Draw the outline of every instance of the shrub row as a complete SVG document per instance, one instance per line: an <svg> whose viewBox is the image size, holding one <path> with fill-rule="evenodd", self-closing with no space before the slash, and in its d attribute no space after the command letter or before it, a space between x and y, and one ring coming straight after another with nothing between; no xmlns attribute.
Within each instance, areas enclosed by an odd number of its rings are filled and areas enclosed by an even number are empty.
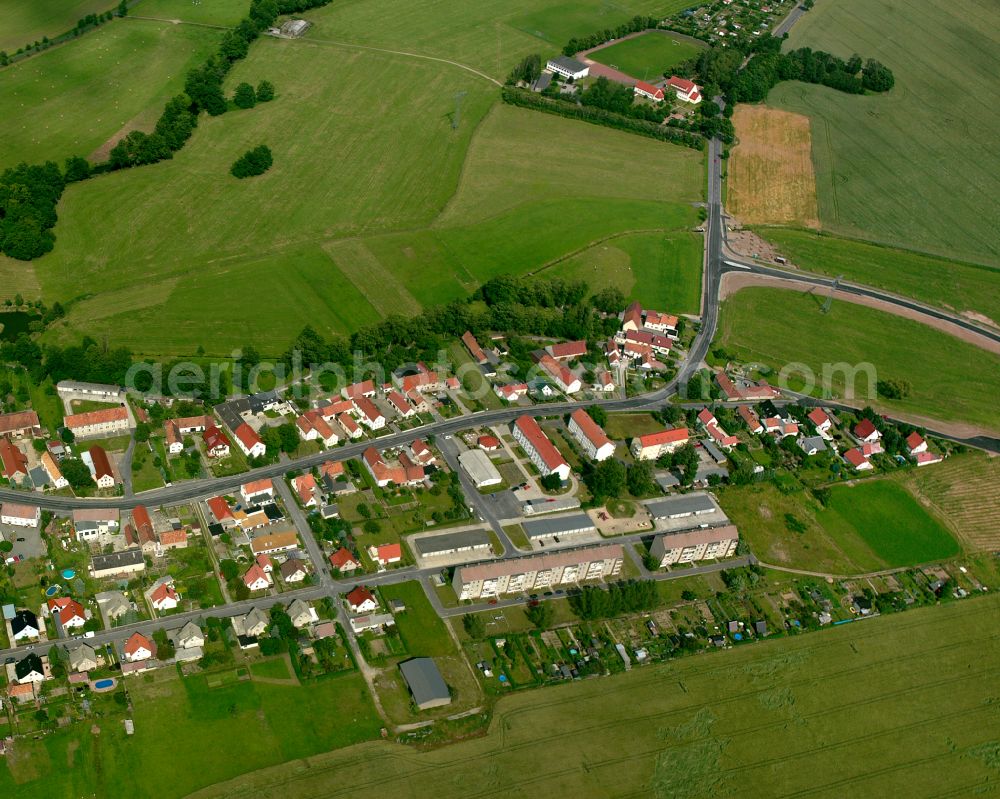
<svg viewBox="0 0 1000 799"><path fill-rule="evenodd" d="M578 105L574 102L548 97L527 90L506 86L501 89L502 98L505 103L605 126L701 150L705 148L706 143L704 138L693 133L646 120L632 118L597 107Z"/></svg>

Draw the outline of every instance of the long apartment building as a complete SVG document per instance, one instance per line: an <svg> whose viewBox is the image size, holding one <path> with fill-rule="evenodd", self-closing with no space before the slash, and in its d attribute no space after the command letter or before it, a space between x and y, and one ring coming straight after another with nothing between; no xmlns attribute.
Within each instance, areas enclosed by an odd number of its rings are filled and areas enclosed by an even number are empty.
<svg viewBox="0 0 1000 799"><path fill-rule="evenodd" d="M559 451L541 429L536 420L532 417L525 415L518 418L511 427L513 436L524 450L543 476L555 473L563 480L568 480L570 473L570 467Z"/></svg>
<svg viewBox="0 0 1000 799"><path fill-rule="evenodd" d="M712 559L722 559L731 557L735 554L739 541L739 533L735 525L726 525L712 528L702 528L660 535L655 538L649 552L659 563L660 568L676 564Z"/></svg>
<svg viewBox="0 0 1000 799"><path fill-rule="evenodd" d="M76 414L64 417L64 426L73 432L77 438L126 432L130 429L130 421L128 412L125 406L116 407Z"/></svg>
<svg viewBox="0 0 1000 799"><path fill-rule="evenodd" d="M623 562L623 547L616 544L561 551L547 554L458 567L455 572L453 586L460 600L472 600L531 591L595 580L605 580L620 574Z"/></svg>
<svg viewBox="0 0 1000 799"><path fill-rule="evenodd" d="M598 461L602 461L612 456L615 451L615 445L608 437L604 431L583 408L576 410L571 414L568 429L583 449L589 458Z"/></svg>

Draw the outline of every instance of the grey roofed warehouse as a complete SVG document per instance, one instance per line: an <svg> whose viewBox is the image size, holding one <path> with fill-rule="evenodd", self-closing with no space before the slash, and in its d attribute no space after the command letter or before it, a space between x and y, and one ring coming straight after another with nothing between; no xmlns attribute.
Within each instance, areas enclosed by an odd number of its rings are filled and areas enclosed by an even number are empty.
<svg viewBox="0 0 1000 799"><path fill-rule="evenodd" d="M459 461L477 488L481 488L501 484L502 477L486 453L478 449L465 451L459 455Z"/></svg>
<svg viewBox="0 0 1000 799"><path fill-rule="evenodd" d="M410 692L417 707L422 710L449 704L451 700L450 692L432 658L421 657L409 660L399 664L400 670L409 688Z"/></svg>
<svg viewBox="0 0 1000 799"><path fill-rule="evenodd" d="M671 518L679 518L685 516L712 512L719 509L710 495L702 493L696 494L680 495L647 503L646 508L654 519Z"/></svg>
<svg viewBox="0 0 1000 799"><path fill-rule="evenodd" d="M567 516L547 518L527 521L523 522L523 529L529 539L573 534L592 531L596 529L595 523L587 514L582 512Z"/></svg>
<svg viewBox="0 0 1000 799"><path fill-rule="evenodd" d="M459 551L475 549L486 549L490 547L491 543L489 535L485 530L468 530L440 535L421 537L411 541L418 555L426 557L451 553Z"/></svg>

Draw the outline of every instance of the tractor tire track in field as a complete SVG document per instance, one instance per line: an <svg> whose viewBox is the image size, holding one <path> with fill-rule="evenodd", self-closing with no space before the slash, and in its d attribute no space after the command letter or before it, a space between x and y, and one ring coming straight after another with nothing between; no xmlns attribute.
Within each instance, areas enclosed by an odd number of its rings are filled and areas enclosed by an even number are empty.
<svg viewBox="0 0 1000 799"><path fill-rule="evenodd" d="M486 80L498 87L502 87L502 83L493 77L470 66L454 60L423 54L349 42L304 36L299 40L307 42L324 45L375 52L441 63L462 69Z"/></svg>
<svg viewBox="0 0 1000 799"><path fill-rule="evenodd" d="M470 66L454 60L423 54L349 42L307 36L303 36L298 41L383 53L398 56L433 61L460 68L486 80L492 83L498 87L502 87L502 83L493 77ZM150 21L176 25L185 25L222 30L231 30L230 26L188 21L180 19L172 19L131 15L124 18L129 19Z"/></svg>
<svg viewBox="0 0 1000 799"><path fill-rule="evenodd" d="M617 720L610 724L597 724L549 736L548 741L571 737L590 732L605 732L611 728L664 718L678 714L689 714L703 708L709 708L740 701L759 694L761 690L749 690L721 699L713 699L680 708ZM903 658L895 655L850 669L840 669L821 676L814 675L784 685L788 687L809 686L828 679L848 677L893 663L897 664L914 660L924 660L936 652L945 651L974 639L966 639L958 642L948 641L929 650L925 649ZM419 768L399 778L408 779L439 769L491 757L495 753L491 751L469 758L461 757L421 766L424 762L418 756L391 752L360 756L356 762L370 763L382 760L407 762ZM509 713L497 713L494 722L505 726L510 719L522 714L579 702L578 697L570 696L515 709ZM915 689L908 685L895 691L872 698L866 698L850 704L820 710L803 718L816 717L849 707L862 706L883 699L906 695ZM659 684L668 666L651 671L644 679L619 686L610 686L604 695L631 691L638 687ZM308 772L282 781L283 787L291 782L314 777L318 772L339 770L353 761L322 766L311 763ZM797 654L812 654L841 644L843 639L832 637L795 650ZM731 663L721 662L686 672L695 677L709 676L715 672L725 672L734 668ZM384 780L376 778L341 788L342 794L385 784ZM774 722L763 724L732 733L742 735L762 731L788 723L784 718ZM959 612L962 616L991 614L991 608L981 609L973 605L969 611L964 607ZM957 678L942 680L921 687L929 688L955 683L975 675L965 675ZM534 740L508 746L504 751L510 753L535 746ZM896 627L902 632L924 626L923 619ZM870 632L864 632L855 639L861 641L880 636L874 626ZM336 795L324 787L323 792L299 799L312 799ZM575 766L566 773L578 771ZM657 747L656 752L669 747ZM1000 633L988 639L997 639Z"/></svg>

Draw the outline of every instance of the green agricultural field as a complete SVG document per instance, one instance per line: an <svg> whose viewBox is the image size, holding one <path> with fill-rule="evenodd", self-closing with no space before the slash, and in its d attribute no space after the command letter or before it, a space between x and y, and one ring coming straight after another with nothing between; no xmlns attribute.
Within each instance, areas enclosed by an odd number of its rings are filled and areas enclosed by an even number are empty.
<svg viewBox="0 0 1000 799"><path fill-rule="evenodd" d="M0 786L6 795L27 799L89 795L112 799L148 794L148 785L156 783L158 795L178 799L204 786L233 777L266 763L275 764L376 738L381 725L361 675L351 673L297 687L236 680L232 669L228 679L217 680L201 674L180 678L172 668L129 681L128 688L134 707L135 736L126 737L121 719L113 715L98 720L99 733L92 732L88 722L61 729L39 741L19 740L18 756L0 765ZM162 746L164 729L171 731L171 746ZM72 768L54 768L56 764L72 763ZM224 757L220 756L220 742L226 742Z"/></svg>
<svg viewBox="0 0 1000 799"><path fill-rule="evenodd" d="M73 341L82 331L105 332L142 353L188 355L202 344L211 354L224 355L253 337L262 352L280 352L307 320L323 333L351 331L384 315L464 296L483 281L505 271L526 272L592 246L593 242L628 230L659 231L680 246L635 244L637 273L660 276L650 300L671 300L676 276L680 310L690 309L700 287L691 282L702 262L695 237L683 232L698 222L692 203L702 196L702 154L598 127L499 105L472 131L496 96L487 83L456 69L382 54L354 53L307 43L266 40L256 44L249 60L235 69L234 80L270 77L280 89L273 104L202 121L192 141L170 162L106 176L69 188L62 206L56 250L34 263L45 292L66 301L79 296L81 281L106 289L71 304L67 318L47 335ZM230 181L223 167L255 141L270 141L276 166L255 181ZM368 79L394 87L386 101L410 132L403 138L365 98ZM247 308L234 288L243 284L268 297L269 311L256 321L266 336L247 331ZM466 90L461 128L453 132L448 119L455 89ZM330 82L299 82L296 75L333 63ZM336 147L313 149L304 143L320 139L338 142ZM413 83L393 83L394 72L406 68ZM347 110L325 116L313 110L333 105Z"/></svg>
<svg viewBox="0 0 1000 799"><path fill-rule="evenodd" d="M804 230L775 228L757 231L779 246L781 253L803 269L833 276L842 275L849 281L861 283L911 297L931 305L948 308L960 313L969 312L985 315L1000 325L1000 272L992 268L946 260L909 251L821 234Z"/></svg>
<svg viewBox="0 0 1000 799"><path fill-rule="evenodd" d="M12 55L20 48L46 37L53 38L74 28L78 20L90 14L106 12L116 7L117 3L112 0L0 0L0 16L3 20L3 25L0 29L0 50Z"/></svg>
<svg viewBox="0 0 1000 799"><path fill-rule="evenodd" d="M596 61L615 68L638 79L654 82L669 74L674 66L697 55L703 47L694 40L667 32L651 31L633 38L625 39L591 53L589 57Z"/></svg>
<svg viewBox="0 0 1000 799"><path fill-rule="evenodd" d="M317 24L307 35L314 38L410 52L460 62L502 80L519 59L530 53L540 52L546 57L557 54L569 38L623 23L637 14L666 15L685 7L685 0L581 0L575 3L562 0L510 0L501 4L469 3L462 0L439 0L431 4L409 2L405 0L374 0L370 2L337 3L309 15Z"/></svg>
<svg viewBox="0 0 1000 799"><path fill-rule="evenodd" d="M979 0L917 0L903 4L847 0L819 4L794 26L786 46L824 49L846 58L855 53L877 58L895 71L896 87L886 95L860 97L843 94L821 86L784 82L769 95L769 104L811 116L820 216L823 226L831 231L980 263L1000 265L1000 205L991 199L1000 195L1000 152L994 147L996 124L996 77L1000 70L1000 5Z"/></svg>
<svg viewBox="0 0 1000 799"><path fill-rule="evenodd" d="M806 365L818 379L811 393L821 397L824 365L847 364L854 369L870 363L878 379L906 379L912 387L909 396L900 400L879 399L870 403L884 410L942 420L969 422L989 430L1000 429L995 400L1000 387L1000 360L997 356L920 323L847 302L835 301L827 315L821 312L824 296L779 289L753 288L740 291L724 301L716 343L743 361L762 363L778 371L790 364ZM862 369L855 386L855 398L866 403L874 392ZM844 396L845 372L833 370L829 393L838 398ZM789 388L802 391L801 370L796 368L789 372Z"/></svg>
<svg viewBox="0 0 1000 799"><path fill-rule="evenodd" d="M61 164L68 155L91 157L112 138L135 127L150 129L168 99L182 89L186 70L205 59L216 47L221 32L192 26L177 26L137 20L115 20L73 42L55 48L4 69L0 75L0 141L0 169L24 161L31 163L53 160Z"/></svg>
<svg viewBox="0 0 1000 799"><path fill-rule="evenodd" d="M441 797L545 795L555 797L639 796L666 799L737 794L752 796L882 796L904 791L917 796L972 795L995 778L996 739L991 668L1000 655L1000 646L989 630L1000 603L994 596L925 609L789 639L780 639L631 671L625 674L522 693L501 700L487 736L424 751L383 742L370 743L276 768L269 768L199 792L192 799L344 797L367 793Z"/></svg>
<svg viewBox="0 0 1000 799"><path fill-rule="evenodd" d="M851 485L839 485L832 488L828 506L819 515L819 523L843 546L840 530L846 526L866 543L879 560L890 566L912 565L953 557L960 552L955 540L939 521L929 514L906 489L894 481L882 479L864 481Z"/></svg>
<svg viewBox="0 0 1000 799"><path fill-rule="evenodd" d="M181 20L185 22L212 25L233 26L246 16L249 6L248 0L141 0L141 6L134 9L132 13L147 17L175 20Z"/></svg>
<svg viewBox="0 0 1000 799"><path fill-rule="evenodd" d="M638 300L646 307L677 313L700 314L703 238L697 234L676 231L669 233L636 233L613 237L539 271L542 276L586 281L594 290L607 286L617 287L630 300Z"/></svg>
<svg viewBox="0 0 1000 799"><path fill-rule="evenodd" d="M582 2L518 3L523 7L517 15L507 19L507 24L546 42L560 49L572 37L615 26L636 15L667 16L688 7L690 3L685 0L627 0L621 3L610 0L582 0Z"/></svg>

